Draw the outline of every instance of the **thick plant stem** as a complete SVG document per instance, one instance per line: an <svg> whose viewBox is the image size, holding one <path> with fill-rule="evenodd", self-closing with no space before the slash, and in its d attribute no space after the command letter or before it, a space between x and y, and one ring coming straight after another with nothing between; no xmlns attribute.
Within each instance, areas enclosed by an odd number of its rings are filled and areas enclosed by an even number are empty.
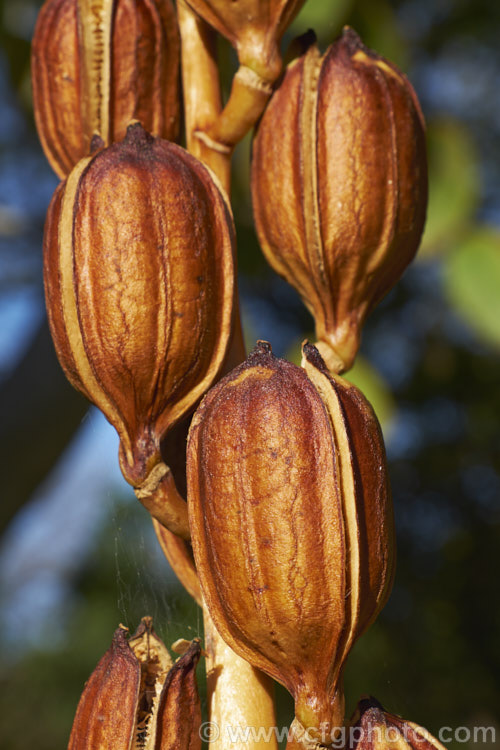
<svg viewBox="0 0 500 750"><path fill-rule="evenodd" d="M194 135L199 131L209 131L218 118L221 110L221 101L219 75L216 59L215 42L215 32L188 7L183 0L177 2L178 20L181 37L182 76L183 84L187 147L190 152L213 170L229 199L230 189L230 171L232 148L223 145L201 140Z"/></svg>
<svg viewBox="0 0 500 750"><path fill-rule="evenodd" d="M225 190L229 195L230 163L233 148L255 124L262 113L272 92L272 81L263 78L251 68L242 64L233 78L231 93L226 106L222 109L219 80L219 73L216 62L214 31L181 0L178 1L178 17L182 43L182 66L188 150L207 164L216 174ZM278 68L273 79L280 72Z"/></svg>
<svg viewBox="0 0 500 750"><path fill-rule="evenodd" d="M187 505L177 490L171 469L161 462L153 470L141 486L133 488L136 496L153 517L167 529L185 540L190 539Z"/></svg>
<svg viewBox="0 0 500 750"><path fill-rule="evenodd" d="M249 750L264 746L269 750L277 750L276 737L271 741L248 739L235 742L229 733L231 727L239 727L244 731L249 727L275 727L274 692L272 681L234 653L219 636L204 605L205 645L207 653L207 700L213 729L210 750ZM187 147L190 152L202 161L214 172L229 201L232 147L196 137L199 132L209 132L217 121L221 111L220 83L215 53L214 31L193 13L182 0L178 0L177 7L181 38L184 102ZM232 338L222 372L228 372L245 359L245 350L238 306L236 301ZM182 549L183 569L188 549L184 545Z"/></svg>
<svg viewBox="0 0 500 750"><path fill-rule="evenodd" d="M272 84L264 80L248 67L241 65L233 79L231 92L228 102L213 125L205 132L201 131L195 132L195 137L207 143L215 144L219 147L234 147L255 124L262 113L272 93Z"/></svg>
<svg viewBox="0 0 500 750"><path fill-rule="evenodd" d="M205 643L207 671L207 690L209 717L211 731L210 750L253 750L257 748L278 749L276 735L266 731L260 737L258 729L268 730L276 725L274 706L274 689L272 680L235 654L218 634L205 606L204 608Z"/></svg>
<svg viewBox="0 0 500 750"><path fill-rule="evenodd" d="M153 517L153 524L155 532L163 552L182 585L201 607L202 605L202 598L196 568L194 561L190 544L166 528L155 519Z"/></svg>
<svg viewBox="0 0 500 750"><path fill-rule="evenodd" d="M222 110L219 75L216 59L215 42L215 32L187 6L183 0L179 0L177 4L181 44L184 102L187 149L195 156L202 161L214 172L229 201L230 197L231 162L232 148L213 142L208 136L205 140L198 137L200 132L209 133L216 125ZM238 306L236 305L232 339L223 371L227 372L246 358Z"/></svg>

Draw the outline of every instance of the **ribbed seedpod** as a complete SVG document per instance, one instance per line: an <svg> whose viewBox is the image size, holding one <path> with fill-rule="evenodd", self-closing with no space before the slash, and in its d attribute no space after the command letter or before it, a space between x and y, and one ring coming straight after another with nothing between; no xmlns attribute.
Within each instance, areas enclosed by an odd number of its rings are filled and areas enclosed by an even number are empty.
<svg viewBox="0 0 500 750"><path fill-rule="evenodd" d="M105 653L86 684L77 709L67 750L99 750L106 748L117 750L199 750L201 743L199 736L201 713L196 681L196 668L201 652L199 640L193 641L184 655L173 665L168 651L153 629L151 618L145 617L134 636L127 638L128 630L121 625L115 632L110 649Z"/></svg>
<svg viewBox="0 0 500 750"><path fill-rule="evenodd" d="M64 178L78 161L89 154L92 137L97 133L106 145L122 139L131 120L140 120L146 129L156 135L172 140L177 137L179 124L179 37L175 11L171 0L46 0L39 13L32 45L32 81L35 118L41 142L48 160L59 177Z"/></svg>
<svg viewBox="0 0 500 750"><path fill-rule="evenodd" d="M365 47L354 31L348 27L322 58L315 44L288 68L284 79L272 98L259 125L253 145L252 166L252 196L257 233L264 253L271 266L296 288L315 319L318 348L331 370L339 373L351 366L358 348L362 325L368 313L393 286L415 254L423 231L427 200L427 174L424 123L417 98L408 80L394 65Z"/></svg>
<svg viewBox="0 0 500 750"><path fill-rule="evenodd" d="M208 23L229 40L237 51L240 64L252 71L265 81L273 82L281 71L281 59L279 51L279 43L283 34L306 0L240 0L236 2L227 2L227 0L187 0L188 5Z"/></svg>
<svg viewBox="0 0 500 750"><path fill-rule="evenodd" d="M386 750L389 746L400 750L444 750L444 746L424 728L385 711L378 701L372 698L368 698L360 701L350 725L346 750Z"/></svg>
<svg viewBox="0 0 500 750"><path fill-rule="evenodd" d="M386 601L391 588L394 559L393 523L384 448L379 425L368 402L357 388L338 377L330 377L315 347L305 344L303 368L273 357L269 344L261 341L251 355L209 392L193 417L188 444L188 500L193 548L202 591L210 613L221 636L240 655L287 687L294 697L297 720L316 737L325 727L329 732L343 723L342 673L346 657L355 640L370 625Z"/></svg>
<svg viewBox="0 0 500 750"><path fill-rule="evenodd" d="M313 738L308 731L294 721L289 729L286 750L320 750L325 747L331 746L345 750L387 750L391 748L395 750L445 750L444 746L424 728L385 711L379 702L370 697L360 700L355 712L348 725L342 728L341 732L334 737L326 731L322 732L320 743Z"/></svg>
<svg viewBox="0 0 500 750"><path fill-rule="evenodd" d="M67 750L90 750L90 748L107 746L127 749L133 746L136 717L136 709L139 697L141 680L141 665L127 644L127 629L119 627L115 632L111 646L99 662L86 684L77 709ZM99 720L101 716L105 716L105 721Z"/></svg>
<svg viewBox="0 0 500 750"><path fill-rule="evenodd" d="M44 244L44 263L46 298L50 326L58 357L70 382L104 412L120 436L120 463L124 475L146 507L159 485L174 482L160 455L160 442L169 428L179 421L208 389L220 371L231 334L235 291L232 218L225 201L207 168L180 147L150 136L137 124L130 127L124 140L80 162L57 190L48 212ZM179 500L177 512L185 516L183 536L188 536L186 504ZM161 508L149 509L162 523Z"/></svg>

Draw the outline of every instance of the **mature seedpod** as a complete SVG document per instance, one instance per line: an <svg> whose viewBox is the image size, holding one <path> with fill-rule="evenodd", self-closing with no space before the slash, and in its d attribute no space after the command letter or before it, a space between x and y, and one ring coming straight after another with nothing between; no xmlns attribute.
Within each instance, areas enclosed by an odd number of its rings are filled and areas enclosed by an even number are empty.
<svg viewBox="0 0 500 750"><path fill-rule="evenodd" d="M231 333L235 291L232 220L227 206L208 169L177 145L150 136L137 124L130 127L124 140L81 161L56 191L48 212L44 243L44 273L49 321L58 357L70 382L104 412L120 436L120 464L125 477L136 489L136 494L158 519L188 538L186 503L179 498L172 522L162 518L163 501L154 501L155 493L172 486L172 476L160 457L160 441L170 427L180 420L209 388L221 369Z"/></svg>
<svg viewBox="0 0 500 750"><path fill-rule="evenodd" d="M268 344L260 342L252 354L209 392L193 417L188 444L188 500L193 548L202 591L214 623L224 640L241 656L286 686L294 697L296 720L316 737L321 730L332 731L343 723L342 671L348 652L357 638L370 625L386 601L392 584L394 553L393 526L383 439L372 409L359 390L339 377L330 376L316 348L306 343L302 368L274 357Z"/></svg>
<svg viewBox="0 0 500 750"><path fill-rule="evenodd" d="M351 367L358 348L362 325L367 314L392 287L415 254L423 231L427 199L427 175L424 124L417 98L408 80L394 65L365 47L352 29L347 28L322 58L315 45L289 66L283 81L268 105L254 139L252 165L252 196L257 233L264 253L271 266L296 288L315 319L318 348L332 371L340 372Z"/></svg>
<svg viewBox="0 0 500 750"><path fill-rule="evenodd" d="M169 652L153 630L151 618L145 617L134 636L127 640L127 629L121 626L115 631L111 647L104 655L86 684L77 709L67 750L94 750L108 748L115 750L197 750L202 747L199 735L201 713L195 672L201 651L199 640L194 640L182 658L173 667Z"/></svg>
<svg viewBox="0 0 500 750"><path fill-rule="evenodd" d="M424 728L386 712L374 698L368 698L360 701L350 724L346 750L384 750L389 747L393 747L399 750L444 750L444 746Z"/></svg>
<svg viewBox="0 0 500 750"><path fill-rule="evenodd" d="M229 3L225 0L187 0L188 5L208 23L229 40L237 51L240 64L251 71L264 81L274 82L281 72L281 60L279 52L279 42L283 34L306 0L245 0Z"/></svg>
<svg viewBox="0 0 500 750"><path fill-rule="evenodd" d="M32 81L35 118L41 142L48 160L59 177L64 178L80 158L89 155L92 136L97 133L107 145L124 137L126 128L132 119L139 119L146 129L156 135L172 140L177 137L179 120L179 36L175 12L171 0L46 0L38 17L32 45Z"/></svg>

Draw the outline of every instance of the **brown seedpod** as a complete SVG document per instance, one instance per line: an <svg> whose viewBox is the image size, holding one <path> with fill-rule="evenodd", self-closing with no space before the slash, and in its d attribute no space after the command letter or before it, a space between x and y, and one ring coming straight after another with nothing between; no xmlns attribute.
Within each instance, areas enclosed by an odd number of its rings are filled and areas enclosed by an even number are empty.
<svg viewBox="0 0 500 750"><path fill-rule="evenodd" d="M39 13L32 44L32 82L35 118L40 139L49 162L59 177L64 178L79 160L90 153L92 137L97 133L107 145L124 137L126 128L132 119L140 120L149 132L171 140L177 138L179 122L179 35L174 7L170 0L46 0Z"/></svg>
<svg viewBox="0 0 500 750"><path fill-rule="evenodd" d="M235 292L232 219L226 203L207 168L178 146L147 134L139 124L130 126L125 139L81 161L55 193L48 212L44 242L44 274L49 321L58 357L70 382L104 412L119 434L121 470L149 511L176 532L188 537L186 503L179 498L174 504L170 521L161 515L168 510L157 492L176 495L172 475L162 460L159 444L165 433L189 411L217 377L224 360L231 333Z"/></svg>
<svg viewBox="0 0 500 750"><path fill-rule="evenodd" d="M246 67L264 81L274 82L281 71L281 59L279 51L279 43L283 34L306 0L241 0L237 2L227 2L227 0L186 0L189 6L209 24L230 41L237 51L240 64Z"/></svg>
<svg viewBox="0 0 500 750"><path fill-rule="evenodd" d="M216 385L205 398L193 417L188 444L188 500L193 548L202 591L210 613L221 636L240 655L284 685L294 695L296 720L315 737L342 725L344 713L342 673L346 657L356 639L366 630L386 602L392 583L394 559L393 521L383 440L376 417L361 391L338 376L330 376L316 348L306 343L302 368L273 356L269 344L261 341L245 362Z"/></svg>
<svg viewBox="0 0 500 750"><path fill-rule="evenodd" d="M168 673L159 698L159 706L156 727L156 741L151 746L151 750L201 750L201 708L196 679L196 669L201 653L200 639L194 639L189 647L174 665ZM149 750L147 743L144 750Z"/></svg>
<svg viewBox="0 0 500 750"><path fill-rule="evenodd" d="M77 709L67 750L84 750L104 747L129 748L133 746L136 718L136 710L139 697L141 678L141 665L129 647L127 639L127 629L120 627L115 632L111 646L99 662L86 684Z"/></svg>
<svg viewBox="0 0 500 750"><path fill-rule="evenodd" d="M444 750L444 746L424 728L385 711L375 698L367 698L360 701L349 726L345 746L346 750L386 750L389 746L400 750Z"/></svg>
<svg viewBox="0 0 500 750"><path fill-rule="evenodd" d="M86 684L77 709L68 746L68 750L175 750L197 750L202 747L199 735L201 716L195 669L200 657L201 649L199 641L194 640L184 655L173 665L168 651L153 629L151 617L144 617L135 635L127 639L128 630L121 625L115 632L110 649L105 653Z"/></svg>
<svg viewBox="0 0 500 750"><path fill-rule="evenodd" d="M318 347L331 371L340 372L351 366L359 346L362 325L368 313L393 286L417 251L424 224L427 200L427 173L424 122L417 98L409 81L394 65L365 47L354 31L348 27L322 57L315 45L289 66L281 84L272 97L257 130L253 145L252 166L252 197L257 233L264 253L271 266L296 288L315 319Z"/></svg>

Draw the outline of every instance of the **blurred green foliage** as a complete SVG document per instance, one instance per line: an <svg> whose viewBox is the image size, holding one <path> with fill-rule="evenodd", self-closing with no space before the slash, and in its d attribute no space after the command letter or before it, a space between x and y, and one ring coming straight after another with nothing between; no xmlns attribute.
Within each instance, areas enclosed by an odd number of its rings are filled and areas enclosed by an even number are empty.
<svg viewBox="0 0 500 750"><path fill-rule="evenodd" d="M121 621L133 633L145 613L153 616L156 630L168 646L181 637L189 639L202 635L202 619L198 607L173 577L168 564L161 553L149 519L137 503L129 504L118 498L113 501L113 514L104 525L91 554L73 584L72 602L63 643L54 643L48 634L46 648L43 642L27 654L20 662L11 663L8 654L4 654L5 665L0 674L0 692L2 696L2 710L0 714L0 730L1 746L13 750L24 750L28 747L50 750L66 747L77 703L86 680L110 644L112 634ZM203 683L200 691L203 696Z"/></svg>
<svg viewBox="0 0 500 750"><path fill-rule="evenodd" d="M477 332L479 336L498 348L500 347L500 232L498 228L479 225L471 230L458 242L446 262L446 286L450 301L465 319Z"/></svg>
<svg viewBox="0 0 500 750"><path fill-rule="evenodd" d="M475 221L479 200L479 188L480 178L478 164L478 155L471 136L466 128L454 119L433 119L428 127L427 136L429 168L430 199L425 230L419 254L420 258L451 249L454 243Z"/></svg>
<svg viewBox="0 0 500 750"><path fill-rule="evenodd" d="M349 712L362 694L373 693L388 709L438 732L440 726L496 726L499 735L500 613L497 552L500 544L500 359L500 234L485 214L485 193L498 195L499 185L486 185L487 163L500 155L498 134L480 139L492 129L492 109L476 110L472 119L465 105L453 111L438 107L427 92L428 74L450 48L457 49L466 70L469 50L480 50L497 75L500 71L500 53L497 43L500 6L487 0L454 0L444 3L404 0L308 0L284 43L312 26L323 50L347 23L355 27L366 43L397 62L406 72L424 70L419 91L427 117L429 139L430 207L420 260L367 322L362 355L349 377L366 392L383 422L394 425L389 455L398 535L399 560L393 597L377 622L356 645L345 674ZM172 578L142 509L117 500L117 510L108 519L78 575L71 581L72 595L62 640L28 650L18 659L4 651L0 679L0 745L7 750L65 748L81 687L107 646L120 619L133 629L144 614L153 614L159 633L168 643L201 633L201 614ZM272 337L282 320L295 332L285 347L293 354L313 326L308 314L265 265L253 231L248 186L249 137L235 152L233 205L238 234L241 280L244 293L264 310L259 318L250 311L245 320L249 338ZM38 3L0 2L0 42L10 73L10 85L29 118L28 60L29 46L24 30ZM279 689L279 725L290 721L291 700ZM226 88L235 57L222 47ZM470 747L470 743L454 743L450 747Z"/></svg>

